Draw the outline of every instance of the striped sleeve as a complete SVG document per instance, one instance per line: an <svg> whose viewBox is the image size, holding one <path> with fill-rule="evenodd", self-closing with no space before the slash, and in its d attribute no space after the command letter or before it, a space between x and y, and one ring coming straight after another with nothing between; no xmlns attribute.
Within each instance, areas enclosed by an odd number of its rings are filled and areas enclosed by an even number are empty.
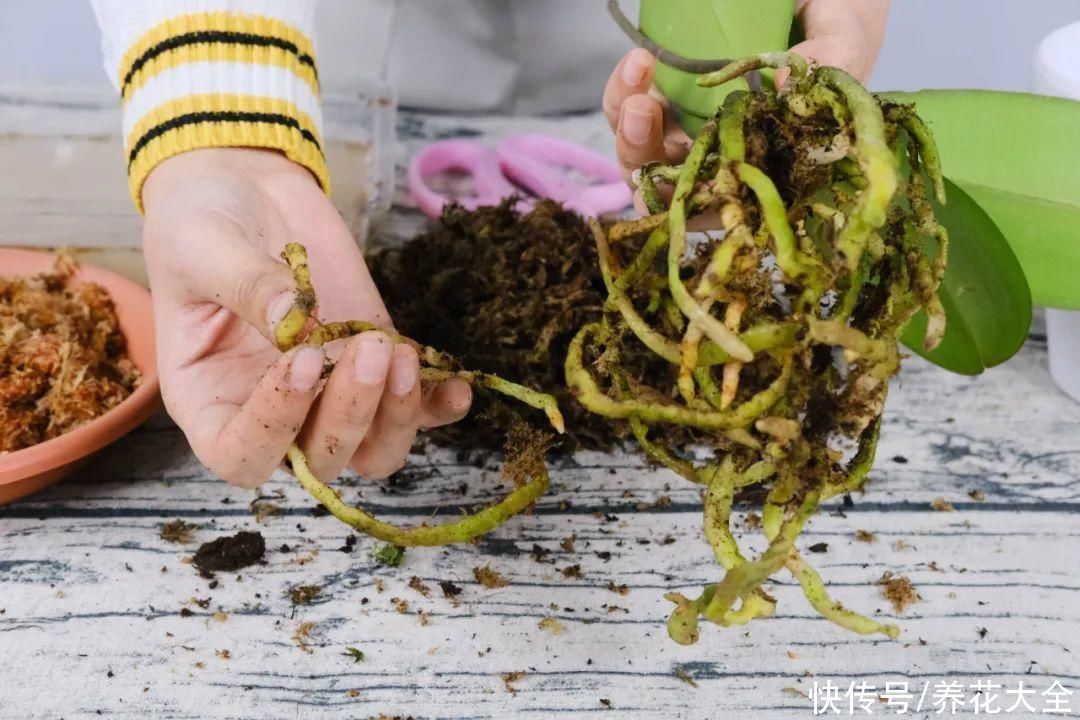
<svg viewBox="0 0 1080 720"><path fill-rule="evenodd" d="M92 0L102 33L106 69L120 94L123 111L123 133L131 196L141 212L141 189L148 174L165 159L192 149L212 147L254 147L278 150L310 171L327 193L331 190L323 150L319 83L313 39L315 0Z"/></svg>

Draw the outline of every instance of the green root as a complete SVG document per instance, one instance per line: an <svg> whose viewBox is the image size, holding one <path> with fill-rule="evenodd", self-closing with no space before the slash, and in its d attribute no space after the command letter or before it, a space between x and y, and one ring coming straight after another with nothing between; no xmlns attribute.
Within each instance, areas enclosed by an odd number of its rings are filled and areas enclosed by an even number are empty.
<svg viewBox="0 0 1080 720"><path fill-rule="evenodd" d="M436 546L470 541L497 528L516 515L526 510L546 492L549 482L547 471L541 467L536 478L507 495L501 502L452 523L410 528L402 528L380 520L361 508L347 505L332 488L318 480L308 467L305 455L294 443L289 449L287 456L293 472L301 485L335 517L359 531L380 540L402 546Z"/></svg>
<svg viewBox="0 0 1080 720"><path fill-rule="evenodd" d="M301 244L289 243L282 255L292 271L297 288L297 300L275 329L275 342L285 352L301 342L317 347L365 332L378 331L395 343L407 344L416 349L421 363L421 382L436 382L457 379L502 395L543 412L552 426L560 433L564 432L564 420L553 397L490 374L459 369L451 356L366 321L318 322L312 315L317 304L305 249ZM430 546L469 541L492 530L528 508L546 491L549 483L548 475L541 460L531 471L535 476L531 481L513 491L499 503L458 521L441 525L401 528L379 520L361 508L345 505L334 490L314 476L301 449L294 442L287 451L287 458L295 475L302 486L337 518L358 530L381 540L403 546Z"/></svg>
<svg viewBox="0 0 1080 720"><path fill-rule="evenodd" d="M797 580L810 603L823 617L840 626L862 635L883 634L894 640L899 637L900 629L896 624L883 624L847 609L840 603L831 599L820 576L797 552L793 551L787 560L786 565L788 569Z"/></svg>

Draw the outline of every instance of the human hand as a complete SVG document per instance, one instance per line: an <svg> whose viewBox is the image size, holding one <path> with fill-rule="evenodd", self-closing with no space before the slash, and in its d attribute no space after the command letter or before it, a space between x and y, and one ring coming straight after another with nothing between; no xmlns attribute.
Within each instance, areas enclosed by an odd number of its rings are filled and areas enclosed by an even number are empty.
<svg viewBox="0 0 1080 720"><path fill-rule="evenodd" d="M692 141L679 126L666 100L653 84L657 60L647 51L639 48L631 51L617 64L605 88L602 105L616 139L616 151L625 180L632 185L633 172L649 162L672 164L681 163ZM790 50L822 65L840 67L864 83L874 67L884 37L889 0L799 0L796 9L807 39ZM777 83L782 84L788 75L785 70L776 74ZM640 210L642 206L638 193L635 201Z"/></svg>
<svg viewBox="0 0 1080 720"><path fill-rule="evenodd" d="M321 348L300 346L283 355L270 341L275 326L292 304L297 289L290 271L278 258L287 241L306 245L323 321L362 319L390 329L391 321L354 240L332 204L307 170L274 151L230 148L196 150L172 157L155 168L144 185L144 249L153 293L159 374L166 409L184 432L200 462L231 483L251 488L266 481L283 459L290 443L298 441L317 477L330 481L349 465L366 478L381 478L401 468L419 428L443 425L464 417L471 400L471 388L457 379L421 390L417 352L375 331ZM324 362L328 357L337 363L320 391Z"/></svg>

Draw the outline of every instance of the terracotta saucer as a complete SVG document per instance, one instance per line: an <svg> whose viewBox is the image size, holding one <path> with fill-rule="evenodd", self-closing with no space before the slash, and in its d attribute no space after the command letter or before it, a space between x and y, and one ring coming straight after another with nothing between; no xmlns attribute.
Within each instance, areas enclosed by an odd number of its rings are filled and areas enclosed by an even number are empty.
<svg viewBox="0 0 1080 720"><path fill-rule="evenodd" d="M96 266L80 263L73 282L92 281L106 288L114 302L121 329L126 338L130 357L142 375L140 383L134 392L115 408L72 431L34 446L0 456L0 504L8 503L36 492L69 476L98 452L147 420L160 406L159 387L155 356L151 297L146 289L126 279ZM51 268L56 255L46 252L0 247L0 276L8 277L33 275Z"/></svg>

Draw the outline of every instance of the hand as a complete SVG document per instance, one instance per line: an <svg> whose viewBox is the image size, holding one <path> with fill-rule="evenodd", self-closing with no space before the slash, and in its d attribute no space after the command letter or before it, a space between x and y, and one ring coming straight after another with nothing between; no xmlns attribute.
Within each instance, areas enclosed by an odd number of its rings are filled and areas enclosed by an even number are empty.
<svg viewBox="0 0 1080 720"><path fill-rule="evenodd" d="M629 52L618 64L609 79L603 95L603 109L616 136L616 152L625 178L630 185L633 172L649 162L680 163L688 151L691 141L678 125L665 99L653 85L656 61L650 53L641 48ZM790 50L823 65L838 66L865 83L875 63L884 37L889 0L799 0L797 11L807 39ZM778 72L776 78L779 85L786 79L786 72Z"/></svg>
<svg viewBox="0 0 1080 720"><path fill-rule="evenodd" d="M186 435L199 460L230 483L252 488L267 481L297 437L315 475L330 481L349 465L367 478L383 477L401 468L419 428L458 421L468 410L472 390L462 381L453 381L421 391L417 352L374 331L322 348L300 346L282 355L268 339L293 300L296 288L291 273L278 257L288 241L306 245L322 321L361 319L389 328L392 324L359 250L338 213L307 170L272 151L248 149L202 149L172 157L153 170L144 186L144 249L153 293L159 373L165 406ZM319 392L326 357L337 363Z"/></svg>

